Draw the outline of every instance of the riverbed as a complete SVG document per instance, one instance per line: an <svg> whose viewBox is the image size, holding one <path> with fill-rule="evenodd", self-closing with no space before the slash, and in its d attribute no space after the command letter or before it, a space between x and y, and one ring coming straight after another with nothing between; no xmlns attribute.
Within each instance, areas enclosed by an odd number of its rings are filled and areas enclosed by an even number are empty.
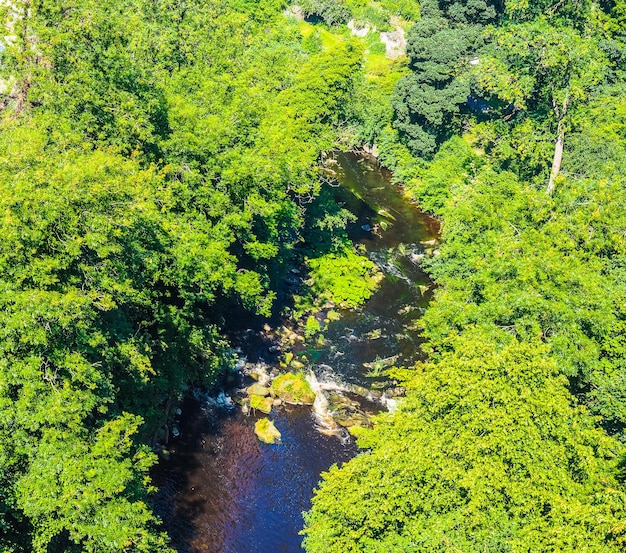
<svg viewBox="0 0 626 553"><path fill-rule="evenodd" d="M244 415L238 407L217 404L210 398L199 395L184 402L178 428L181 434L170 440L169 453L160 463L153 477L159 490L154 506L173 540L173 546L182 553L288 553L301 551L302 512L309 508L313 490L321 473L335 463L343 463L359 453L348 432L328 436L320 432L310 407L283 405L269 415L283 436L280 444L266 445L259 442L254 433L254 423L263 414ZM337 186L331 187L335 199L355 215L357 220L348 227L350 239L366 247L368 256L378 264L385 276L378 290L361 310L345 312L324 331L324 345L304 345L312 368L320 382L347 389L356 386L376 390L379 395L394 382L389 382L383 368L388 364L411 366L420 356L419 319L431 296L430 282L420 265L426 255L436 255L437 222L404 198L401 189L391 183L391 174L367 156L340 152L331 164ZM251 340L243 354L271 370L277 360L261 341ZM363 400L363 410L370 413L383 407Z"/></svg>

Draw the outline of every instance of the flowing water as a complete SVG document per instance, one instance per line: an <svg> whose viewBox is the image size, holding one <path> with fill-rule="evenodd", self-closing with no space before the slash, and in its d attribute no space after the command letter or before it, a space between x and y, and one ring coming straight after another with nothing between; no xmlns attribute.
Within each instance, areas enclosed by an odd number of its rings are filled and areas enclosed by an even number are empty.
<svg viewBox="0 0 626 553"><path fill-rule="evenodd" d="M179 423L180 435L170 440L168 457L160 462L153 477L160 490L155 499L155 507L172 539L174 547L182 553L288 553L301 551L302 512L309 508L312 493L321 473L333 464L345 462L357 454L357 448L345 431L336 435L327 435L319 431L320 421L310 407L283 405L269 415L282 435L282 443L270 446L260 443L253 432L257 415L245 416L240 409L202 396L185 400ZM385 277L380 287L363 309L357 312L345 312L324 331L325 345L306 349L307 357L312 361L313 383L321 389L383 388L394 384L385 380L384 368L391 364L408 366L419 358L419 334L415 324L430 299L429 280L418 265L438 234L438 223L403 198L400 190L390 183L390 174L369 158L354 154L337 154L331 167L340 186L333 188L335 198L358 218L348 229L352 240L365 246L369 255L383 270ZM251 340L241 345L249 360L271 364L276 360L262 340ZM382 407L358 397L362 410L372 413ZM325 409L324 399L318 396L317 411Z"/></svg>

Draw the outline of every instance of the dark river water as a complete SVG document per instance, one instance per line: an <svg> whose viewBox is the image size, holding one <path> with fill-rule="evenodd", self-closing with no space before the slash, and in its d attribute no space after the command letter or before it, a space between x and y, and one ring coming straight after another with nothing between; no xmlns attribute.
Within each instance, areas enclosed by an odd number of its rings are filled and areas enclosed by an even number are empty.
<svg viewBox="0 0 626 553"><path fill-rule="evenodd" d="M159 490L154 500L156 509L172 539L172 545L182 553L288 553L301 551L302 512L309 509L312 494L322 472L355 456L358 450L351 438L324 435L318 431L311 408L286 405L273 410L271 418L282 435L281 444L266 445L259 442L254 433L255 415L244 416L240 409L219 409L206 397L186 399L179 424L180 435L170 440L168 458L160 462L153 475ZM333 189L336 199L358 217L348 228L352 241L365 245L369 256L383 269L385 276L380 288L359 312L345 312L324 331L325 345L304 347L319 381L371 387L384 380L384 375L374 374L378 365L391 358L396 366L409 365L419 359L419 333L416 324L431 296L429 280L419 267L419 262L438 232L438 223L401 197L401 190L391 184L390 174L368 158L353 154L336 154L334 168L340 186ZM272 356L268 354L266 361L271 366Z"/></svg>

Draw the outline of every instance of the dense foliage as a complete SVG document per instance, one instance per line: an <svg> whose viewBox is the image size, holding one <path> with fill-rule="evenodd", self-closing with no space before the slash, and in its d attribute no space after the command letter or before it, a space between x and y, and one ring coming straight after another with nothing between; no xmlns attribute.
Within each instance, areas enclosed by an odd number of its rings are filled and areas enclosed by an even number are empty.
<svg viewBox="0 0 626 553"><path fill-rule="evenodd" d="M363 0L300 0L296 3L306 17L314 20L318 19L330 27L335 27L346 24L352 19L356 26L363 26L374 27L380 30L389 30L392 17L401 17L409 21L416 21L420 16L419 3L412 0L381 0L374 2Z"/></svg>
<svg viewBox="0 0 626 553"><path fill-rule="evenodd" d="M341 146L374 145L414 198L443 219L443 246L425 264L439 287L423 322L429 361L395 371L409 392L397 411L380 416L375 429L361 430L362 455L325 475L306 519L306 548L319 552L380 551L620 551L626 547L626 209L626 6L625 2L455 0L301 1L308 22L285 16L283 0L110 0L17 0L0 8L6 24L0 71L0 552L168 551L168 543L149 507L149 469L156 459L149 447L187 384L208 385L232 359L220 329L233 311L269 315L281 280L297 257L310 268L308 306L318 300L353 306L372 294L376 269L351 248L342 229L350 216L321 189L320 153ZM381 30L408 29L407 60L388 61L377 31L354 39L345 22ZM310 316L306 333L319 331L319 322Z"/></svg>
<svg viewBox="0 0 626 553"><path fill-rule="evenodd" d="M475 58L477 52L484 42L483 32L485 24L493 21L501 8L498 2L493 5L484 1L472 2L438 2L428 0L422 3L423 17L409 31L407 51L413 71L402 79L397 88L393 100L396 115L395 125L412 154L429 159L441 144L459 130L461 108L466 106L471 89L469 81L466 77L467 69Z"/></svg>
<svg viewBox="0 0 626 553"><path fill-rule="evenodd" d="M428 64L427 47L445 31L450 49L456 45L452 29L467 37L466 14L477 3L459 3L453 9L440 1L434 16L444 19L427 35L430 15L423 4L424 19L412 31L414 75L399 84L396 109L399 145L390 127L385 131L382 156L405 182L408 192L444 220L441 249L426 263L439 288L422 322L430 361L395 372L410 390L398 411L381 417L372 431L362 431L360 444L366 450L351 462L326 474L308 514L305 543L308 551L495 551L622 551L626 545L624 471L626 344L626 211L626 127L624 123L623 6L587 2L532 3L511 1L490 11L475 50L454 66L461 47L441 62ZM460 97L452 118L422 97L430 70L441 79L438 95L463 83L489 107L473 115ZM446 133L458 132L449 140L422 118L428 105ZM433 158L431 162L412 158L410 151ZM448 53L431 44L438 57Z"/></svg>
<svg viewBox="0 0 626 553"><path fill-rule="evenodd" d="M318 159L320 152L332 149L363 59L362 43L341 37L322 49L307 49L296 21L282 17L280 0L183 2L131 0L24 1L4 7L9 36L4 40L0 132L0 319L0 551L168 551L167 543L146 501L150 486L147 471L156 459L148 446L187 384L209 384L232 359L219 330L233 306L267 315L302 234L303 212L319 189Z"/></svg>

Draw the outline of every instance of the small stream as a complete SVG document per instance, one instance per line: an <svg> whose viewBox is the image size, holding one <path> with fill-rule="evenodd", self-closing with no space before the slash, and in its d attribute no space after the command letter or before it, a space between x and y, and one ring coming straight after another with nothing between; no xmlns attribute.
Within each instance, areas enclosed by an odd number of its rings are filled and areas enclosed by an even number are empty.
<svg viewBox="0 0 626 553"><path fill-rule="evenodd" d="M345 462L357 454L357 448L347 432L338 437L319 433L311 407L284 405L273 410L270 416L282 435L282 443L270 446L260 443L254 433L254 423L262 414L245 416L239 408L217 404L210 398L199 395L184 402L179 422L180 435L170 440L169 454L154 471L154 480L159 489L154 501L157 514L161 517L176 549L182 553L289 553L301 551L302 512L309 508L312 491L318 483L320 474L333 464ZM339 153L330 164L340 185L333 188L334 197L358 218L348 229L350 239L366 247L368 254L383 270L385 277L378 290L361 311L342 313L341 319L330 323L324 333L324 346L305 346L305 352L320 383L346 388L358 386L381 391L395 383L387 381L382 369L389 364L409 366L419 359L419 332L415 325L431 297L430 281L418 265L424 255L433 253L439 224L403 198L400 190L391 183L391 175L366 156ZM270 370L276 363L276 356L268 351L264 340L251 340L241 346L249 362L267 364ZM380 404L359 398L362 410L370 415L382 408Z"/></svg>

